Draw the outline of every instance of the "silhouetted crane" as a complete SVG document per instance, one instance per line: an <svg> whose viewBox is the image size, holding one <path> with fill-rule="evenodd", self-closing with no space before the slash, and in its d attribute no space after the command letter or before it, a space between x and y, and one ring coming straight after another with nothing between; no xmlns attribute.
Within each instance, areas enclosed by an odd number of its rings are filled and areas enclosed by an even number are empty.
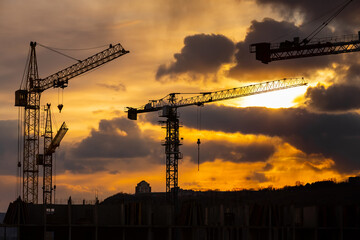
<svg viewBox="0 0 360 240"><path fill-rule="evenodd" d="M300 41L300 37L295 37L292 42L287 40L283 42L274 44L267 42L256 43L250 45L250 52L256 54L256 59L266 64L272 61L300 58L319 56L337 54L355 52L360 51L360 30L357 35L346 35L338 37L323 38L315 39L314 37L318 34L335 18L354 0L348 0L338 7L335 12L305 38Z"/></svg>
<svg viewBox="0 0 360 240"><path fill-rule="evenodd" d="M52 125L51 110L51 104L48 103L45 108L46 115L44 136L44 145L43 154L39 154L38 157L37 164L43 166L43 204L52 204L52 193L56 186L51 183L53 183L52 179L53 173L53 154L68 130L68 129L64 121L54 138L53 135Z"/></svg>
<svg viewBox="0 0 360 240"><path fill-rule="evenodd" d="M128 107L128 118L132 120L137 120L137 114L142 113L158 111L162 111L161 117L165 117L167 121L160 121L166 125L166 133L165 142L162 144L165 146L166 164L166 192L170 194L171 191L174 191L174 198L176 199L178 188L178 160L182 158L182 154L179 150L179 146L181 145L179 137L179 117L177 113L177 108L195 105L200 106L208 103L247 96L274 91L295 87L307 85L307 82L302 78L292 78L266 82L235 88L211 92L205 92L195 96L179 99L177 96L181 93L171 93L164 97L158 100L151 100L143 106L138 108Z"/></svg>
<svg viewBox="0 0 360 240"><path fill-rule="evenodd" d="M30 203L38 203L38 167L37 160L39 153L39 130L40 108L40 97L42 92L50 88L64 88L68 86L68 80L98 67L123 55L129 53L120 45L122 44L111 45L106 49L98 53L45 78L39 78L35 48L37 44L36 42L30 42L30 55L28 59L26 80L24 86L15 92L15 106L24 107L25 111L24 117L23 148L23 201ZM21 166L20 161L17 166Z"/></svg>
<svg viewBox="0 0 360 240"><path fill-rule="evenodd" d="M272 61L275 61L300 58L328 55L344 53L356 52L360 51L360 32L358 32L358 35L348 35L340 37L324 38L314 40L306 43L306 44L297 37L292 41L287 41L275 44L273 44L266 42L251 44L250 47L250 52L256 54L256 59L266 64Z"/></svg>

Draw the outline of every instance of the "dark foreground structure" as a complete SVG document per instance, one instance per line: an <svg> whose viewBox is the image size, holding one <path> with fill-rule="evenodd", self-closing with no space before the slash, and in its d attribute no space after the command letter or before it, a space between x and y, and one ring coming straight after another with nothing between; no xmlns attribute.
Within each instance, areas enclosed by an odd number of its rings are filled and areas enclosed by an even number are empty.
<svg viewBox="0 0 360 240"><path fill-rule="evenodd" d="M133 195L125 194L117 194L99 203L92 205L83 204L79 205L72 204L70 197L68 204L47 206L24 203L19 199L10 204L1 228L0 239L19 239L90 240L163 240L292 240L335 240L360 239L360 182L358 178L352 178L346 183L336 183L329 181L319 182L309 185L285 188L280 190L266 189L258 191L243 191L225 192L211 191L205 192L183 191L179 192L178 208L167 202L165 193L145 193ZM6 235L6 229L11 230L16 233L11 236Z"/></svg>

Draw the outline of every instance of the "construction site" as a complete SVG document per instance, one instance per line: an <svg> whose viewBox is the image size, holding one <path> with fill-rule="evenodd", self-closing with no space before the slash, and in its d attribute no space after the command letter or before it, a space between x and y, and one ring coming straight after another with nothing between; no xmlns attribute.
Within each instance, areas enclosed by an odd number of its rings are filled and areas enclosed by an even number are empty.
<svg viewBox="0 0 360 240"><path fill-rule="evenodd" d="M338 183L327 181L275 190L270 188L259 191L217 192L218 191L196 192L189 190L180 190L178 194L178 210L174 209L173 205L167 201L165 193L138 192L134 195L126 194L118 194L94 204L73 204L70 197L67 204L54 204L47 206L40 204L25 203L19 199L10 204L1 229L1 236L5 239L117 239L125 240L130 239L199 239L210 240L215 239L228 240L251 239L286 240L307 239L311 240L320 239L352 239L360 232L360 178L351 178L348 182Z"/></svg>
<svg viewBox="0 0 360 240"><path fill-rule="evenodd" d="M166 192L155 192L151 190L151 184L145 179L135 186L135 194L118 193L101 201L96 198L94 203L89 203L84 199L82 203L74 202L70 195L66 204L60 204L55 201L56 184L54 184L54 155L70 127L64 121L58 130L54 130L50 103L40 104L41 95L48 89L65 89L71 79L98 68L103 65L131 53L119 43L109 45L106 49L65 68L44 78L39 76L36 49L37 45L61 54L56 49L31 41L25 74L20 89L15 91L15 104L23 113L21 121L23 127L21 136L22 148L17 164L20 194L18 198L10 203L6 213L0 223L0 240L53 240L72 239L109 240L113 239L128 240L132 239L147 240L324 240L338 240L357 239L360 233L360 176L353 176L342 182L327 180L275 189L271 187L260 189L225 191L216 190L198 191L179 187L179 162L183 159L180 115L177 109L192 106L199 107L216 102L307 86L309 81L303 77L295 78L285 78L225 89L193 93L171 92L159 99L151 100L139 107L126 107L127 121L137 121L140 114L158 112L159 123L165 131L164 138L159 146L164 149L165 167ZM360 33L338 37L313 38L350 4L351 0L338 8L324 23L305 38L295 37L291 40L278 43L262 42L250 44L249 49L259 63L270 64L274 61L317 57L358 52L360 51ZM203 139L198 138L196 143L198 172L201 160L200 150ZM57 107L61 113L63 106L60 102ZM41 121L41 110L45 116Z"/></svg>

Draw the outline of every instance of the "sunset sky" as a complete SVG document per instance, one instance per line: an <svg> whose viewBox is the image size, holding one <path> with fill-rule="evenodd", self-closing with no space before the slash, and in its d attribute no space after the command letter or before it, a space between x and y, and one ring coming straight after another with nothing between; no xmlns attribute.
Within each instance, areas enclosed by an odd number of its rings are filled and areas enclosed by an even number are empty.
<svg viewBox="0 0 360 240"><path fill-rule="evenodd" d="M230 190L249 188L279 187L334 178L339 182L360 173L360 53L354 53L275 62L266 65L256 60L254 54L249 54L249 45L258 42L278 42L298 36L304 38L323 22L345 0L299 0L150 0L146 1L132 0L28 1L0 0L0 84L0 212L6 211L8 204L17 197L16 178L17 165L18 109L14 105L14 92L19 89L31 40L53 48L70 49L82 49L120 43L129 53L91 72L70 80L66 90L50 89L41 94L41 106L51 102L54 119L53 127L55 132L65 120L69 130L56 154L56 200L62 202L70 196L74 199L94 199L97 194L101 200L119 192L134 193L136 184L142 180L149 182L153 191L165 191L165 154L161 142L165 136L165 131L158 123L158 113L141 114L137 121L128 120L125 107L139 107L152 99L159 99L171 92L197 92L212 91L289 77L305 77L309 82L308 86L215 103L199 108L194 106L179 109L182 126L179 133L184 140L180 150L185 157L179 162L179 186L184 189L205 190L211 189ZM318 37L340 36L346 34L357 34L360 29L360 0L354 0ZM39 74L42 79L76 62L37 45ZM83 59L106 48L101 49L61 51L78 59ZM200 172L197 168L197 138L202 141ZM56 106L61 102L65 105L60 114ZM42 199L41 182L39 178L39 199ZM198 124L201 111L201 125Z"/></svg>

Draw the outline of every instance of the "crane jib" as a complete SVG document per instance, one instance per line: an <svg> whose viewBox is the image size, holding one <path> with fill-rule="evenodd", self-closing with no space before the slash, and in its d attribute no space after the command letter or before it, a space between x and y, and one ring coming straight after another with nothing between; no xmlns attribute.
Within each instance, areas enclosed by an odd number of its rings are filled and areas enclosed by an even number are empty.
<svg viewBox="0 0 360 240"><path fill-rule="evenodd" d="M117 45L112 45L107 49L94 55L87 58L73 65L47 77L41 80L41 90L45 90L52 87L57 88L62 88L67 87L68 80L86 72L91 70L117 58L125 54L130 53L122 47L120 43L116 44Z"/></svg>
<svg viewBox="0 0 360 240"><path fill-rule="evenodd" d="M241 87L237 88L233 88L224 90L211 92L207 92L199 95L187 98L177 101L176 95L181 93L169 94L167 99L163 98L159 100L153 100L141 107L137 108L128 107L128 118L132 120L137 120L137 114L139 113L152 112L161 110L165 107L178 108L192 105L196 105L200 106L206 103L231 99L269 92L307 85L307 81L303 78L287 78L278 80L260 83Z"/></svg>

